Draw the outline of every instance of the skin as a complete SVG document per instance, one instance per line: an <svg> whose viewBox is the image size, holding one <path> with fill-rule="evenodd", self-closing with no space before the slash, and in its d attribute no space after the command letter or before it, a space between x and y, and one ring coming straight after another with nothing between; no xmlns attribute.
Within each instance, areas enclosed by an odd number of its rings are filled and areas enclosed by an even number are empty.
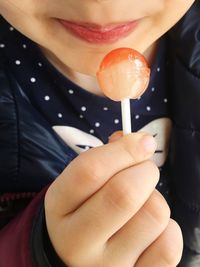
<svg viewBox="0 0 200 267"><path fill-rule="evenodd" d="M97 94L101 94L95 78L90 75L94 76L103 57L112 49L120 47L131 47L146 55L150 63L156 48L156 40L168 30L182 17L195 0L153 0L149 1L133 0L83 0L58 0L60 1L46 0L41 1L35 0L0 0L0 13L17 29L34 41L38 43L44 53L51 63L65 75L84 88ZM104 26L111 23L116 23L130 21L137 19L141 19L137 29L128 36L112 44L98 45L85 42L71 35L65 28L60 25L55 18L61 18L67 20L95 23Z"/></svg>
<svg viewBox="0 0 200 267"><path fill-rule="evenodd" d="M177 265L181 257L183 244L181 231L177 223L170 219L170 210L165 200L155 189L159 176L159 171L151 159L156 147L154 139L149 135L142 133L134 133L121 137L121 133L115 133L110 139L110 143L83 153L70 163L49 188L45 197L45 208L47 228L52 243L57 253L63 261L70 267L173 267ZM153 0L149 1L133 0L61 0L57 1L49 0L0 0L0 13L18 30L38 44L50 62L62 73L87 90L100 95L100 92L94 76L104 55L112 49L125 46L133 48L145 54L150 64L154 57L158 38L173 26L187 11L194 1L190 0ZM54 19L55 17L69 20L95 23L104 26L110 23L116 23L142 18L137 28L128 36L114 43L101 45L93 44L83 41L71 35Z"/></svg>
<svg viewBox="0 0 200 267"><path fill-rule="evenodd" d="M109 144L96 148L91 149L77 157L63 172L48 189L45 200L47 225L50 237L58 254L66 265L72 267L165 267L175 267L181 259L183 244L181 231L176 222L170 219L170 210L162 195L155 188L159 178L159 171L155 164L150 160L156 148L156 144L153 137L143 133L135 133L122 137L119 132L111 136Z"/></svg>

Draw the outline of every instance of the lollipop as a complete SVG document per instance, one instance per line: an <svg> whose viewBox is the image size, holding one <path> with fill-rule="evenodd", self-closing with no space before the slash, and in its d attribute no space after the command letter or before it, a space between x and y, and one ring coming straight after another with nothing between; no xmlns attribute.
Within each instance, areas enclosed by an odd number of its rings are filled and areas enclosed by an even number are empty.
<svg viewBox="0 0 200 267"><path fill-rule="evenodd" d="M130 48L119 48L112 51L106 55L100 65L99 69L97 73L97 79L99 83L100 87L105 95L111 99L115 101L121 101L122 111L122 117L123 131L125 135L131 132L131 125L130 102L130 98L135 99L142 95L146 89L149 83L150 75L150 70L146 61L143 55L136 51Z"/></svg>

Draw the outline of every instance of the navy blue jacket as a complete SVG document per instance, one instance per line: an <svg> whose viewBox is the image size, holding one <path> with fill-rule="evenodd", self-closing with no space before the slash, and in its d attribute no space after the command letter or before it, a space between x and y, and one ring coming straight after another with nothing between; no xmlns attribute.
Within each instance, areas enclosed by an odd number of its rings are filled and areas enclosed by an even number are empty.
<svg viewBox="0 0 200 267"><path fill-rule="evenodd" d="M23 90L17 82L12 73L8 70L4 56L0 50L0 193L0 222L1 226L0 237L0 267L36 267L65 266L56 255L51 245L46 231L43 207L43 200L47 187L62 171L76 155L58 136L41 116L31 105ZM167 37L168 56L169 60L168 69L168 83L171 104L170 111L173 124L168 161L171 172L170 180L172 192L171 207L173 218L178 221L183 231L184 237L184 251L180 267L200 267L200 261L200 139L200 2L196 0L192 7L180 22L168 32Z"/></svg>

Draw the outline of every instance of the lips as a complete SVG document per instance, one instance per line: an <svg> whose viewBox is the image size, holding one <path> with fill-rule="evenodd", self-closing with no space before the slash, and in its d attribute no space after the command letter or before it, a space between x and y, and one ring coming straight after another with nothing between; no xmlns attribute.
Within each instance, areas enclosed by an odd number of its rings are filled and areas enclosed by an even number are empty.
<svg viewBox="0 0 200 267"><path fill-rule="evenodd" d="M132 21L119 24L110 24L105 26L95 25L97 24L83 23L77 23L69 21L59 19L59 22L64 26L66 30L70 32L77 37L81 39L90 43L99 44L108 43L112 43L118 41L118 40L127 36L137 27L139 20Z"/></svg>

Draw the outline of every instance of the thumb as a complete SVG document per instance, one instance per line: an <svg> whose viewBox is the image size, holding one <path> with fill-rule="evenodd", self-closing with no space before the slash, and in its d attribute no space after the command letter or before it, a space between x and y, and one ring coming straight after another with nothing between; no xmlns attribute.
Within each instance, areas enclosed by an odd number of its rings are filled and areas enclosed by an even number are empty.
<svg viewBox="0 0 200 267"><path fill-rule="evenodd" d="M108 142L109 143L111 143L118 140L119 139L123 136L123 132L121 131L118 131L114 132L110 137L109 135Z"/></svg>

